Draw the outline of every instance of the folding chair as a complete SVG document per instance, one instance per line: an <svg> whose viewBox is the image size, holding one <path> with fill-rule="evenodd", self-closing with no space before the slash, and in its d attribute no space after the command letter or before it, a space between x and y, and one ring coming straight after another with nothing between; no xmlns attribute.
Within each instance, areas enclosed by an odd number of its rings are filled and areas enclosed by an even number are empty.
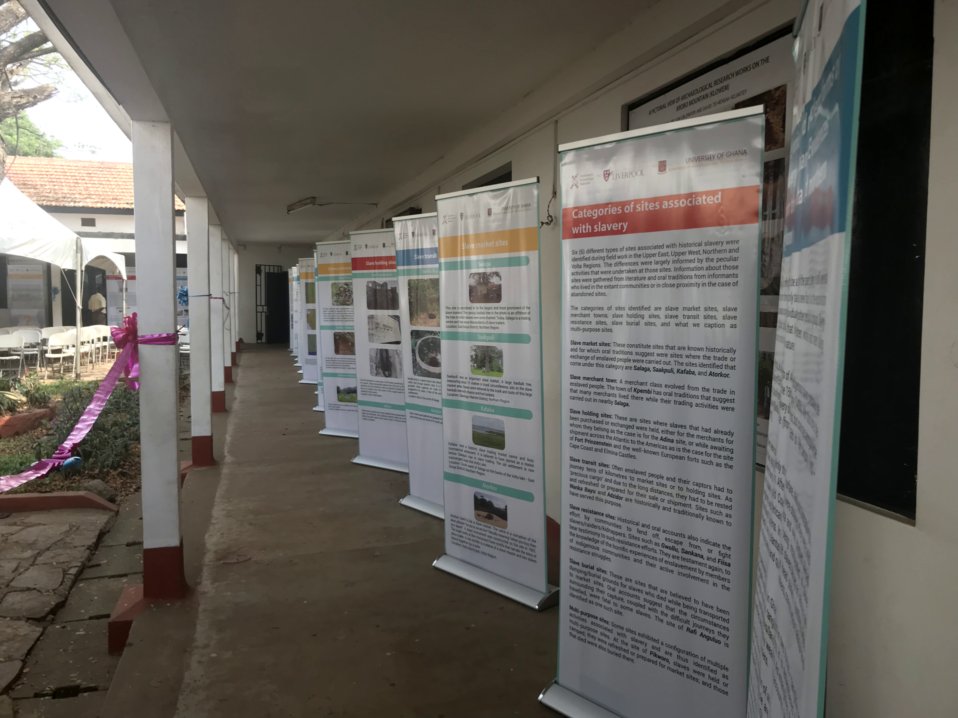
<svg viewBox="0 0 958 718"><path fill-rule="evenodd" d="M39 372L42 349L42 332L38 329L19 329L9 336L19 336L22 340L22 347L19 352L23 358L23 368L26 368L28 357L35 357L35 368Z"/></svg>
<svg viewBox="0 0 958 718"><path fill-rule="evenodd" d="M60 373L63 374L63 360L67 358L72 360L75 355L77 350L76 343L76 330L68 330L53 335L49 338L46 349L44 353L44 364L47 374L50 366L50 360L54 359L59 360Z"/></svg>
<svg viewBox="0 0 958 718"><path fill-rule="evenodd" d="M23 345L23 341L21 337L15 334L9 334L5 335L0 335L0 377L8 365L15 364L18 378L21 374L23 369L23 357L22 353Z"/></svg>

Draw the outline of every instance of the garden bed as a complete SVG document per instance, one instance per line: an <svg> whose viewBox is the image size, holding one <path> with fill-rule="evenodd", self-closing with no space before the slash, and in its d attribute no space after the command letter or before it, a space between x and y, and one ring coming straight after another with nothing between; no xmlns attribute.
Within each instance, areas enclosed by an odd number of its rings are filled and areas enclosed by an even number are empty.
<svg viewBox="0 0 958 718"><path fill-rule="evenodd" d="M7 493L43 493L80 490L87 481L97 479L103 481L121 498L138 491L140 484L139 417L138 394L122 386L117 388L93 428L74 453L82 459L81 468L70 473L55 471L46 477L28 482ZM0 475L19 473L41 458L50 457L58 445L64 441L89 403L98 383L66 380L26 387L25 395L29 390L32 404L46 396L56 410L45 409L47 416L38 426L19 435L0 439ZM19 418L34 414L37 410L27 410L0 418L16 423Z"/></svg>

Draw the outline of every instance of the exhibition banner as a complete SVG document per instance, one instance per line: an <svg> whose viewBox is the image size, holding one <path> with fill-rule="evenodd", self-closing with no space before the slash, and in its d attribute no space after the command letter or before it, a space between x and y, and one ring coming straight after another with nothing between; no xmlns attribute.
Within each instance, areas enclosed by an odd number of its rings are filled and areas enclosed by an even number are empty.
<svg viewBox="0 0 958 718"><path fill-rule="evenodd" d="M406 415L402 345L403 339L396 265L395 236L392 229L356 232L350 233L358 384L359 430L359 454L352 460L356 463L403 472L408 471L408 453L406 435Z"/></svg>
<svg viewBox="0 0 958 718"><path fill-rule="evenodd" d="M565 595L560 610L557 680L540 700L569 716L617 715L626 718L742 718L746 702L754 467L756 358L764 120L761 108L751 108L560 146L563 282L561 583Z"/></svg>
<svg viewBox="0 0 958 718"><path fill-rule="evenodd" d="M294 307L294 275L291 267L288 273L288 297L289 319L289 350L291 354L295 354L295 342L294 319L295 312Z"/></svg>
<svg viewBox="0 0 958 718"><path fill-rule="evenodd" d="M301 354L303 343L301 340L301 327L302 323L301 294L299 274L299 269L298 264L291 268L290 272L292 277L293 285L292 301L291 306L292 323L293 351L295 362L294 366L298 367L302 367L302 359ZM301 368L299 373L302 373Z"/></svg>
<svg viewBox="0 0 958 718"><path fill-rule="evenodd" d="M321 412L325 412L325 395L322 371L323 366L322 349L319 325L316 328L317 366L316 404L313 408L314 411ZM321 323L320 284L318 268L319 256L319 252L317 248L314 252L314 265L315 269L314 276L314 287L316 307L316 319L317 323Z"/></svg>
<svg viewBox="0 0 958 718"><path fill-rule="evenodd" d="M811 0L806 4L796 40L795 122L791 145L780 297L753 616L748 718L772 716L816 717L824 715L831 545L838 459L846 315L864 29L864 5L854 0Z"/></svg>
<svg viewBox="0 0 958 718"><path fill-rule="evenodd" d="M538 179L530 179L438 196L441 324L445 551L435 566L538 609L547 607L556 595L547 584L545 521L539 269Z"/></svg>
<svg viewBox="0 0 958 718"><path fill-rule="evenodd" d="M440 306L437 214L431 213L393 218L396 243L397 268L403 341L402 346L405 378L406 426L409 462L409 494L399 503L437 517L443 518L443 484L442 375L440 328Z"/></svg>
<svg viewBox="0 0 958 718"><path fill-rule="evenodd" d="M317 340L317 314L315 286L315 260L311 258L300 258L298 275L300 281L301 303L301 315L300 338L303 343L301 349L301 361L303 372L303 376L300 383L309 384L317 383L318 373Z"/></svg>
<svg viewBox="0 0 958 718"><path fill-rule="evenodd" d="M792 56L793 37L787 33L743 54L730 59L662 92L655 93L630 108L628 118L629 130L747 107L762 106L766 115L761 222L762 228L759 321L758 407L756 425L756 464L764 466L769 416L784 230L787 165L792 113L788 104L793 94L794 64Z"/></svg>
<svg viewBox="0 0 958 718"><path fill-rule="evenodd" d="M325 410L325 425L320 434L353 438L358 438L356 347L354 327L353 291L350 241L317 243L316 248L316 268L320 347L320 382Z"/></svg>

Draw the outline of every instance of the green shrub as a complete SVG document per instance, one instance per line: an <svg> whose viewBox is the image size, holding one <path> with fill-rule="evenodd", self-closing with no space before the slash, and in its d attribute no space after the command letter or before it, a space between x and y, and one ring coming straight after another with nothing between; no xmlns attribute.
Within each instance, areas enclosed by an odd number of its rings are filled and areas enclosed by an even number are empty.
<svg viewBox="0 0 958 718"><path fill-rule="evenodd" d="M26 398L28 405L32 408L45 408L50 406L58 392L58 387L62 392L61 382L54 384L43 383L36 375L29 375L21 380L19 386L19 390Z"/></svg>
<svg viewBox="0 0 958 718"><path fill-rule="evenodd" d="M83 458L83 471L99 471L116 469L123 465L133 446L139 442L139 394L120 385L114 392L93 428L75 450L75 454ZM50 456L69 434L88 405L97 387L97 383L85 382L75 384L65 390L57 414L50 427L50 433L37 445L41 456Z"/></svg>
<svg viewBox="0 0 958 718"><path fill-rule="evenodd" d="M0 414L6 414L15 413L26 401L25 397L18 392L11 390L0 390Z"/></svg>

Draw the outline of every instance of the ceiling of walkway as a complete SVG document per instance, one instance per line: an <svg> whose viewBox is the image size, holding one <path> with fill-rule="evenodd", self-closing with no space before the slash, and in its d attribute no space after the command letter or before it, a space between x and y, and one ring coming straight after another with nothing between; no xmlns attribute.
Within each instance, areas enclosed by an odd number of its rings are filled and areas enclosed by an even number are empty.
<svg viewBox="0 0 958 718"><path fill-rule="evenodd" d="M351 206L309 208L287 217L285 205L306 195L339 202L376 202L387 190L411 179L442 156L448 148L501 113L615 31L650 2L614 0L355 0L348 2L297 0L235 0L225 3L190 0L111 0L114 11L177 131L227 231L238 241L315 240L370 209ZM110 68L97 68L109 88ZM54 9L67 3L49 0Z"/></svg>

